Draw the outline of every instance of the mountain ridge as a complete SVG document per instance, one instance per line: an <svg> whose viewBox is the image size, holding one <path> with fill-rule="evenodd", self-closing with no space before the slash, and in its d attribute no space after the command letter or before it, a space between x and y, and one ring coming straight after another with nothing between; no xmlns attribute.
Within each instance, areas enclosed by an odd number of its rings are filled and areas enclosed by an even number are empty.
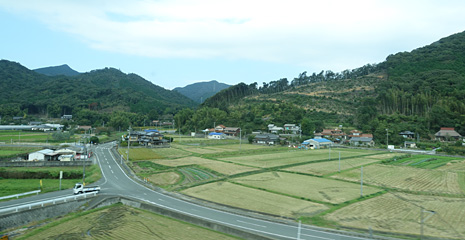
<svg viewBox="0 0 465 240"><path fill-rule="evenodd" d="M224 84L226 83L221 83L215 80L210 81L200 82L199 82L187 85L183 87L177 87L172 90L176 91L184 95L198 103L202 103L208 98L214 95L220 91L224 89L228 88L232 85Z"/></svg>
<svg viewBox="0 0 465 240"><path fill-rule="evenodd" d="M49 76L57 76L61 75L68 76L76 76L81 74L70 67L66 64L62 64L64 65L46 67L35 69L32 71Z"/></svg>

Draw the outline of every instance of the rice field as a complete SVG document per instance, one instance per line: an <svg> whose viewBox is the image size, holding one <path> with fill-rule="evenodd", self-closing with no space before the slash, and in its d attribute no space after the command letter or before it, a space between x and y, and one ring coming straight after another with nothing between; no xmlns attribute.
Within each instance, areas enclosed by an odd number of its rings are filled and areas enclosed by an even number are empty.
<svg viewBox="0 0 465 240"><path fill-rule="evenodd" d="M181 179L181 177L178 173L174 172L165 172L161 173L155 174L149 176L148 179L148 181L160 186L167 186L175 184Z"/></svg>
<svg viewBox="0 0 465 240"><path fill-rule="evenodd" d="M193 153L202 154L211 154L227 152L244 151L250 150L261 149L266 148L266 146L247 144L243 143L245 144L235 144L215 145L211 145L185 146L187 145L182 146L182 149L189 152Z"/></svg>
<svg viewBox="0 0 465 240"><path fill-rule="evenodd" d="M442 194L463 195L464 193L460 186L458 173L449 171L426 169L378 164L363 167L363 179L364 183L390 188L417 192L421 192L437 194ZM339 173L331 177L354 182L360 182L360 169L355 169L345 172Z"/></svg>
<svg viewBox="0 0 465 240"><path fill-rule="evenodd" d="M129 157L131 161L151 160L156 159L160 159L164 157L155 152L156 149L152 148L131 148L129 151ZM122 147L117 150L122 154L124 158L127 158L127 148Z"/></svg>
<svg viewBox="0 0 465 240"><path fill-rule="evenodd" d="M320 162L307 164L283 169L284 170L294 172L310 174L321 176L340 171L342 171L356 167L381 161L378 157L380 155L375 155L375 159L371 156L356 158L343 159L340 161L337 160L331 161Z"/></svg>
<svg viewBox="0 0 465 240"><path fill-rule="evenodd" d="M346 149L339 149L330 151L329 149L320 149L316 150L293 150L285 152L281 152L264 154L251 155L220 158L220 160L232 162L251 166L256 167L265 168L281 166L293 164L322 160L328 160L332 159L335 160L339 158L339 151L341 154L341 158L352 157L362 155L375 154L380 152L372 151L365 151Z"/></svg>
<svg viewBox="0 0 465 240"><path fill-rule="evenodd" d="M374 230L413 234L419 235L420 231L420 221L421 207L428 210L437 212L426 220L424 226L424 235L442 238L450 238L465 239L465 201L461 198L452 198L432 196L421 196L409 194L397 193L395 195L391 193L386 193L381 196L355 203L324 216L325 219L338 222L342 226L357 228L368 231L370 227ZM431 214L426 212L423 217L425 218Z"/></svg>
<svg viewBox="0 0 465 240"><path fill-rule="evenodd" d="M338 204L355 199L361 196L361 189L359 184L338 181L336 180L322 178L282 172L267 172L233 179L232 181L248 186L297 197L309 199L316 201L334 204ZM381 191L381 189L365 186L363 189L363 195L369 195Z"/></svg>
<svg viewBox="0 0 465 240"><path fill-rule="evenodd" d="M217 182L191 188L181 191L184 194L214 202L239 208L281 216L293 217L304 216L311 216L328 209L325 205L311 202L277 194L241 186L227 182Z"/></svg>
<svg viewBox="0 0 465 240"><path fill-rule="evenodd" d="M22 239L102 239L155 239L176 240L181 239L204 240L211 240L222 239L231 240L237 238L207 229L142 210L120 205L114 205L109 208L88 213L77 217L69 216L41 227L39 229L32 231Z"/></svg>
<svg viewBox="0 0 465 240"><path fill-rule="evenodd" d="M212 170L219 173L226 175L230 175L257 170L257 168L228 163L217 161L192 156L190 157L181 158L169 160L162 159L164 160L156 160L155 163L167 166L175 167L193 165L198 165Z"/></svg>

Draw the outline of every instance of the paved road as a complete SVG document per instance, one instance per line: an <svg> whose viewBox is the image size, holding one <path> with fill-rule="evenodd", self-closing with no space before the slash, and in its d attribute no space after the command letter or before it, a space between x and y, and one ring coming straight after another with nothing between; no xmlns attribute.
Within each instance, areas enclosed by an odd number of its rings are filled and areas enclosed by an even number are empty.
<svg viewBox="0 0 465 240"><path fill-rule="evenodd" d="M298 224L290 225L257 219L217 210L168 196L158 192L148 189L129 178L117 162L121 159L116 159L110 151L112 144L105 144L97 147L94 151L97 160L102 170L103 178L99 184L101 188L100 194L118 195L130 197L141 200L162 207L190 215L242 229L267 235L277 239L297 239L298 233ZM300 239L319 239L323 240L338 239L348 239L352 240L367 239L358 237L350 236L318 230L309 229L303 226L300 233ZM65 191L43 194L22 199L0 203L0 208L6 207L44 199L65 196L72 194L72 190L65 190Z"/></svg>

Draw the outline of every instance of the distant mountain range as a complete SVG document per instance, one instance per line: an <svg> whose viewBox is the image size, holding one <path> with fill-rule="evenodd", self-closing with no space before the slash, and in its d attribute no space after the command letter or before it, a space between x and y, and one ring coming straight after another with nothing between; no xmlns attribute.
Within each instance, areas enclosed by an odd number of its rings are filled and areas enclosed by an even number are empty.
<svg viewBox="0 0 465 240"><path fill-rule="evenodd" d="M214 81L204 82L200 82L188 85L184 87L178 87L172 90L178 92L191 99L198 103L202 103L208 98L214 95L222 90L230 87L231 85L226 84L217 82L216 80L212 80Z"/></svg>
<svg viewBox="0 0 465 240"><path fill-rule="evenodd" d="M57 76L61 75L68 76L76 76L80 74L80 73L71 68L66 64L63 64L65 65L46 67L42 68L34 69L35 72L49 76Z"/></svg>
<svg viewBox="0 0 465 240"><path fill-rule="evenodd" d="M135 74L126 74L114 68L108 68L96 70L72 76L64 75L77 72L65 65L32 71L18 63L0 59L0 88L9 91L0 91L0 116L45 115L49 117L56 118L66 114L71 114L78 119L81 114L81 119L90 119L89 124L93 124L96 120L92 118L100 118L98 114L105 114L117 111L144 114L153 113L149 120L157 119L157 115L172 114L183 108L192 108L198 105L194 101L175 91L168 90L154 84ZM132 122L141 121L133 118ZM37 73L38 70L44 74ZM47 76L53 74L57 76Z"/></svg>

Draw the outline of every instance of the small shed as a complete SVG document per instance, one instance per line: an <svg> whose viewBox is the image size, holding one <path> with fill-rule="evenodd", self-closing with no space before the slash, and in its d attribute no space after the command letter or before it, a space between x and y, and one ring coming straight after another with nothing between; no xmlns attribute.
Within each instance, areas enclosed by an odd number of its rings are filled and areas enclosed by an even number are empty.
<svg viewBox="0 0 465 240"><path fill-rule="evenodd" d="M37 151L29 154L28 156L28 160L31 161L49 161L50 155L54 153L54 151L50 149L42 149L44 150Z"/></svg>

